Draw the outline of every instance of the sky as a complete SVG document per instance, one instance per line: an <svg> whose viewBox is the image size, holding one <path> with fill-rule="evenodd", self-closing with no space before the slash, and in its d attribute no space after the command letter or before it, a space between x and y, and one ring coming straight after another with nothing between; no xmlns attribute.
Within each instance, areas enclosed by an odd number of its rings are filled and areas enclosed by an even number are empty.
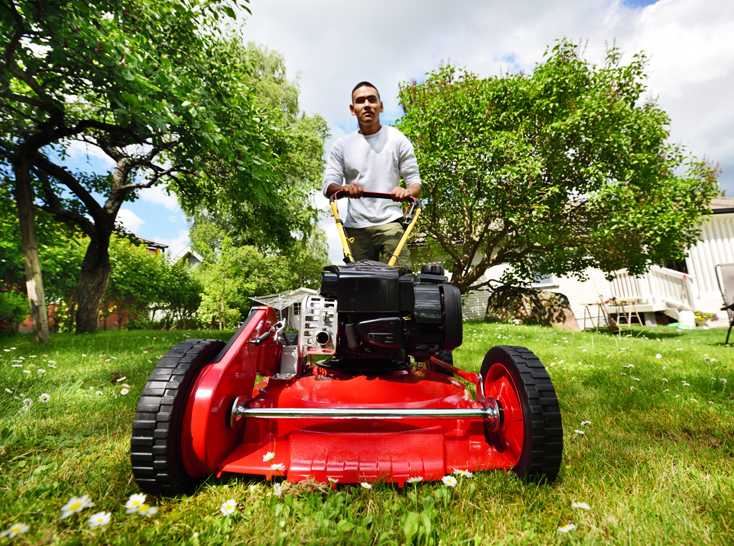
<svg viewBox="0 0 734 546"><path fill-rule="evenodd" d="M329 123L330 135L326 150L336 138L357 129L348 107L350 90L357 81L370 80L378 86L386 108L382 120L388 124L401 116L397 95L399 82L424 79L425 74L447 61L485 76L521 71L528 73L542 60L545 48L563 36L583 45L586 58L599 63L610 44L620 47L625 59L642 50L648 55L648 93L671 117L671 140L684 145L694 154L720 165L720 184L728 196L734 196L734 109L730 98L734 84L734 4L733 0L588 0L525 1L487 0L372 0L368 2L340 2L329 0L251 0L252 16L242 17L242 37L283 55L289 75L300 87L302 111L321 114ZM170 254L179 254L188 244L188 225L174 197L157 188L144 191L138 201L123 207L121 221L140 236L171 245ZM330 216L319 222L327 232L331 261L341 261L341 253ZM101 162L96 151L79 147L74 159Z"/></svg>

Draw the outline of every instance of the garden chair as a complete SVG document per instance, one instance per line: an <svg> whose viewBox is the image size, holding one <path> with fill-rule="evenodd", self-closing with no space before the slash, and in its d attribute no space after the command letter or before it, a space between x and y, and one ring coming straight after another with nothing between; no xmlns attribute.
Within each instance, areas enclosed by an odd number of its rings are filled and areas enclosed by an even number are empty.
<svg viewBox="0 0 734 546"><path fill-rule="evenodd" d="M731 331L734 326L734 262L727 264L717 264L715 267L717 277L724 304L722 310L727 310L729 321L729 328L727 332L725 344L728 344Z"/></svg>

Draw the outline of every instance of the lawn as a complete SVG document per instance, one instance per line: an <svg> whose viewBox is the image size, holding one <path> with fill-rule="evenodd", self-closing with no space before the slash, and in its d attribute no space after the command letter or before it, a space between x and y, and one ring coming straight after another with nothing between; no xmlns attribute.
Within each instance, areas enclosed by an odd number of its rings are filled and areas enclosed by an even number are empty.
<svg viewBox="0 0 734 546"><path fill-rule="evenodd" d="M128 457L130 431L137 397L156 361L172 344L189 337L223 337L217 332L103 332L93 335L55 335L47 347L36 346L26 337L0 337L0 531L22 521L30 527L14 543L196 544L400 544L404 543L479 544L617 543L628 544L732 544L734 533L734 347L723 347L724 330L678 331L666 329L633 330L621 336L595 332L571 333L546 328L492 324L467 324L464 344L455 354L457 365L478 371L484 352L495 344L526 345L546 363L555 385L563 414L565 450L559 481L552 485L526 485L510 474L494 472L459 479L456 488L424 483L400 488L377 484L371 489L345 486L332 490L324 487L241 479L208 482L188 498L147 499L159 509L151 518L126 514L124 504L135 489ZM62 508L72 496L88 495L95 506L61 520ZM110 524L92 530L87 518L98 511L111 512ZM223 517L219 507L230 498L238 502L234 515ZM558 532L570 523L576 528L566 533ZM590 509L574 508L572 503L586 503Z"/></svg>

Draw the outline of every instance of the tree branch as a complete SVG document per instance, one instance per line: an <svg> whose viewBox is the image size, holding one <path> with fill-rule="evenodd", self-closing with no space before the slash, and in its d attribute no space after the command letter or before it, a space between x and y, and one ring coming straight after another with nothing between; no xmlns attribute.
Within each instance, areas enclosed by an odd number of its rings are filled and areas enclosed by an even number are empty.
<svg viewBox="0 0 734 546"><path fill-rule="evenodd" d="M76 178L63 167L53 163L42 154L38 153L33 159L34 165L48 175L56 179L69 188L83 203L96 223L103 223L107 220L105 211L86 189L82 186Z"/></svg>
<svg viewBox="0 0 734 546"><path fill-rule="evenodd" d="M48 177L41 172L37 172L38 177L42 184L46 206L40 206L39 208L51 214L63 222L75 225L80 228L90 237L94 235L94 225L89 219L78 213L67 209L62 205L60 200L51 187Z"/></svg>

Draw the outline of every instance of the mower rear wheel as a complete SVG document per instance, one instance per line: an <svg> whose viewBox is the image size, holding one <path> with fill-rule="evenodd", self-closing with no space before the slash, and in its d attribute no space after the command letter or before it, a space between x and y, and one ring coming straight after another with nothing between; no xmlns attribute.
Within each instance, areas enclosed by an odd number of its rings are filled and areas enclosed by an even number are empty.
<svg viewBox="0 0 734 546"><path fill-rule="evenodd" d="M501 418L499 426L487 432L489 441L506 460L516 474L525 480L535 482L554 482L560 469L563 447L563 437L561 416L557 397L550 378L543 364L532 352L523 347L497 346L488 351L484 359L481 370L485 396L497 400L501 410Z"/></svg>
<svg viewBox="0 0 734 546"><path fill-rule="evenodd" d="M186 406L193 385L202 367L211 362L226 344L220 340L187 340L178 344L159 360L148 381L138 402L131 440L131 459L134 478L141 490L154 495L176 495L192 491L199 480L188 475L183 467L181 433Z"/></svg>

